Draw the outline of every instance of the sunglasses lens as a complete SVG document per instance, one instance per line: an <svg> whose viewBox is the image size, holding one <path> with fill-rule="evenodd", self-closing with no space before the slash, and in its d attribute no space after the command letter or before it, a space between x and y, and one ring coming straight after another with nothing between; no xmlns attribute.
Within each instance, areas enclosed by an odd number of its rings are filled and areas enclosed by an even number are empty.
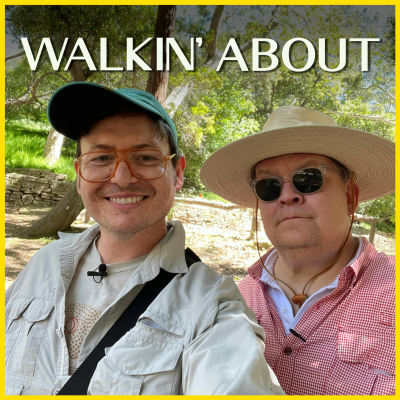
<svg viewBox="0 0 400 400"><path fill-rule="evenodd" d="M274 178L268 178L257 181L255 188L256 193L260 200L267 202L273 201L277 200L280 196L281 192L281 184L279 180Z"/></svg>
<svg viewBox="0 0 400 400"><path fill-rule="evenodd" d="M323 185L323 175L319 168L307 168L297 171L292 177L292 183L296 190L300 193L306 194L313 193L321 189ZM256 182L255 187L255 192L260 200L266 202L271 202L276 200L280 197L282 188L280 180L275 178L265 178Z"/></svg>
<svg viewBox="0 0 400 400"><path fill-rule="evenodd" d="M315 168L308 168L303 170L302 170L297 173L293 176L293 184L296 189L301 193L307 194L308 193L312 193L317 191L321 189L323 185L323 178L322 174L320 170Z"/></svg>

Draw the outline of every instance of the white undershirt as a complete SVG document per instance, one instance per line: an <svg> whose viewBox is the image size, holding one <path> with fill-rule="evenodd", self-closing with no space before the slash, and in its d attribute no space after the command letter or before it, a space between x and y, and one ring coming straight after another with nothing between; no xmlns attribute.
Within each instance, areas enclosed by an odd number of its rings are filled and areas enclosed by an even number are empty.
<svg viewBox="0 0 400 400"><path fill-rule="evenodd" d="M79 262L66 296L66 322L64 332L67 343L69 354L69 375L73 374L78 367L83 361L80 356L82 352L82 344L85 343L84 347L92 345L86 343L85 338L97 320L110 305L121 291L132 274L146 259L147 255L142 256L135 259L119 263L107 264L107 275L97 284L93 279L93 277L87 276L87 272L95 270L102 262L96 246L97 237L91 244ZM100 280L100 277L95 277L96 282ZM107 325L104 329L108 330L110 326Z"/></svg>
<svg viewBox="0 0 400 400"><path fill-rule="evenodd" d="M283 324L287 336L290 332L289 330L295 327L302 316L308 308L323 297L333 292L337 286L338 282L338 275L332 283L320 289L309 297L307 299L303 304L298 313L294 316L291 304L289 300L284 293L281 287L277 283L273 277L272 277L263 269L260 281L266 284L267 289L273 300ZM275 264L279 257L277 250L273 250L265 261L265 265L269 272L273 273ZM360 238L355 238L358 242L358 249L356 254L353 258L347 265L351 264L360 256L362 245Z"/></svg>

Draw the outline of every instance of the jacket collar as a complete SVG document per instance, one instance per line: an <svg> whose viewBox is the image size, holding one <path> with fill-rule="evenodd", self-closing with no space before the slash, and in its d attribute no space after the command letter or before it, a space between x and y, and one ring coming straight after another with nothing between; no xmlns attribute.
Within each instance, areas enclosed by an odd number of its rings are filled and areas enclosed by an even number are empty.
<svg viewBox="0 0 400 400"><path fill-rule="evenodd" d="M185 247L185 232L182 224L178 221L168 221L169 228L166 236L155 246L146 259L143 264L138 270L141 276L141 281L144 283L155 278L158 274L161 268L168 272L175 273L184 273L188 272L184 251ZM60 250L60 273L65 288L68 288L76 268L80 259L87 250L92 241L100 234L100 226L97 224L83 232L75 234L59 232L59 236L61 241Z"/></svg>

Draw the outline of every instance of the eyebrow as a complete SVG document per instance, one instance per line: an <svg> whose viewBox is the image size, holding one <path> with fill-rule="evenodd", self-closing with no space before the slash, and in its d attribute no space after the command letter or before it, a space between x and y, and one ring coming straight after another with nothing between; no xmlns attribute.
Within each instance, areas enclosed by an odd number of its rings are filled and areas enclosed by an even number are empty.
<svg viewBox="0 0 400 400"><path fill-rule="evenodd" d="M309 160L305 162L301 167L297 168L291 172L293 172L296 171L300 169L306 168L310 166L318 166L322 164L320 163L319 163L314 160ZM270 170L266 169L261 169L257 171L257 174L261 174L273 176L277 176L270 172Z"/></svg>
<svg viewBox="0 0 400 400"><path fill-rule="evenodd" d="M102 150L117 150L117 147L114 145L103 144L99 143L100 144L93 144L89 146L89 151ZM147 149L151 148L159 150L158 149L158 147L154 144L146 143L142 143L140 144L134 145L125 150L138 150L147 148Z"/></svg>

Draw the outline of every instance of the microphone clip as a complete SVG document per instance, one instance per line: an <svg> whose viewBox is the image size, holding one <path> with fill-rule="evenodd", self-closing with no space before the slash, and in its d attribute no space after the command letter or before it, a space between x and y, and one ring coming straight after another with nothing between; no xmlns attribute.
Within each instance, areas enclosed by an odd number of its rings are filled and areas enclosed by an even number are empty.
<svg viewBox="0 0 400 400"><path fill-rule="evenodd" d="M93 271L89 271L87 272L87 276L92 276L94 281L97 283L100 283L105 275L107 277L106 266L105 264L100 264L98 268L97 268ZM100 276L100 280L98 282L95 278L95 276ZM98 269L98 273L97 271Z"/></svg>

